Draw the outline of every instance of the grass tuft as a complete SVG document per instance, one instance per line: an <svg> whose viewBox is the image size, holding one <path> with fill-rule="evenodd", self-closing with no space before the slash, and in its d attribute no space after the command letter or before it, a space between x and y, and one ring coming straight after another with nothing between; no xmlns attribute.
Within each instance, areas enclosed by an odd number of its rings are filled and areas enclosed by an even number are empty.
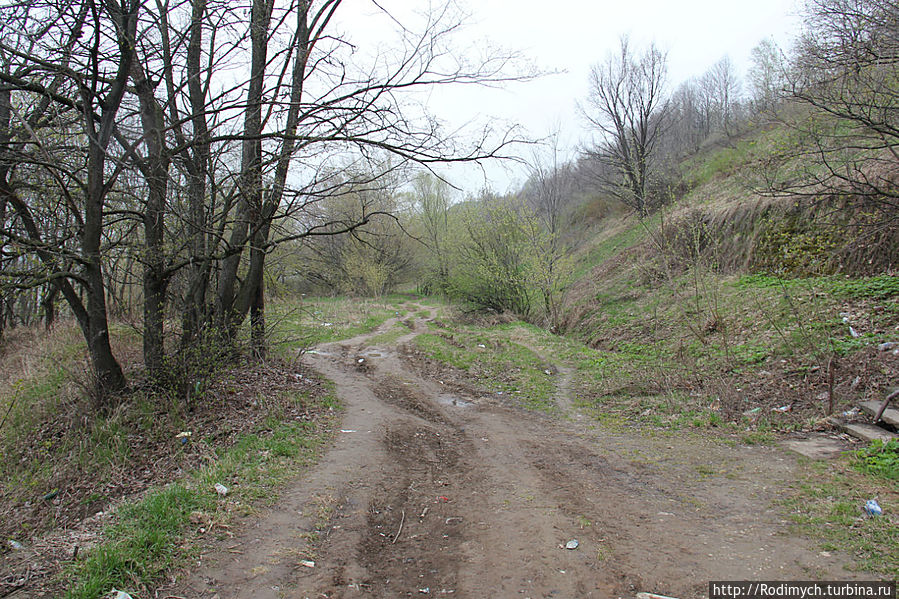
<svg viewBox="0 0 899 599"><path fill-rule="evenodd" d="M891 481L899 481L899 441L893 439L886 443L876 439L869 447L859 450L855 454L856 459L853 463L853 467L858 471Z"/></svg>

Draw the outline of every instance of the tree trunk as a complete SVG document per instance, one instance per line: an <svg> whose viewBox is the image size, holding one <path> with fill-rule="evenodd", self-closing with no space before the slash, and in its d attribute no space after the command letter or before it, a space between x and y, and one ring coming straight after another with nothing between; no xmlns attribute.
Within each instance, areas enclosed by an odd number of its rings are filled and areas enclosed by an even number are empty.
<svg viewBox="0 0 899 599"><path fill-rule="evenodd" d="M190 238L191 263L188 278L187 305L183 313L181 347L188 347L198 335L201 324L205 319L206 298L213 261L207 259L206 219L205 214L207 183L209 169L210 149L207 116L207 103L201 77L201 65L203 34L203 22L207 8L206 0L193 0L190 36L187 53L188 91L192 113L191 118L194 136L192 154L187 157L188 180L188 231Z"/></svg>
<svg viewBox="0 0 899 599"><path fill-rule="evenodd" d="M265 287L263 279L257 286L254 300L250 311L251 329L251 346L254 357L260 360L266 358L266 331L265 308Z"/></svg>
<svg viewBox="0 0 899 599"><path fill-rule="evenodd" d="M248 195L242 195L246 212L250 218L244 233L249 231L250 247L249 269L241 287L235 294L231 304L227 327L232 334L251 310L251 338L254 354L260 357L265 355L264 278L264 267L272 221L283 196L300 118L300 110L310 46L310 34L308 23L309 2L305 1L300 4L297 16L297 27L294 40L294 64L291 80L289 109L283 133L283 139L270 192L263 203L261 168L261 145L244 145L245 180L251 184ZM261 132L261 121L257 122L248 115L246 130L248 134L253 130L251 126L259 126ZM330 18L339 3L334 3L328 7L325 22ZM261 56L265 54L264 49L260 48ZM250 97L255 98L252 87Z"/></svg>
<svg viewBox="0 0 899 599"><path fill-rule="evenodd" d="M165 353L164 342L164 318L169 275L166 270L166 261L164 244L166 201L170 160L165 143L165 128L162 117L162 108L158 105L153 88L140 65L136 65L132 76L140 103L140 114L147 155L140 165L148 187L147 201L143 216L145 249L143 282L144 290L144 330L143 349L145 365L151 380L158 380L163 373Z"/></svg>
<svg viewBox="0 0 899 599"><path fill-rule="evenodd" d="M86 260L82 275L86 282L88 335L87 342L96 381L97 402L104 405L107 397L124 389L127 383L120 366L113 355L110 344L105 289L101 256L101 246L103 211L103 177L105 157L104 149L92 142L89 151L89 173L88 192L85 201L85 214L82 238L82 253Z"/></svg>
<svg viewBox="0 0 899 599"><path fill-rule="evenodd" d="M0 150L6 149L10 140L9 128L11 116L11 90L7 88L5 89L0 89ZM5 195L0 195L0 227L6 227L6 219L8 199ZM2 339L6 322L5 298L0 300L0 342ZM9 171L9 165L6 159L0 161L0 182L6 183ZM5 245L5 238L0 238L0 254L3 250Z"/></svg>
<svg viewBox="0 0 899 599"><path fill-rule="evenodd" d="M251 49L251 77L247 95L239 188L239 200L236 213L236 218L228 245L234 253L224 260L218 292L216 309L218 326L227 341L233 342L240 324L246 315L246 310L241 314L234 309L237 291L237 276L243 252L251 235L251 226L258 221L262 211L262 112L265 70L267 65L268 33L274 4L273 0L253 0L250 25Z"/></svg>
<svg viewBox="0 0 899 599"><path fill-rule="evenodd" d="M55 321L56 313L56 300L59 290L55 284L49 284L46 295L41 302L44 314L45 329L50 330Z"/></svg>
<svg viewBox="0 0 899 599"><path fill-rule="evenodd" d="M86 108L82 119L88 135L87 187L84 202L84 221L81 237L81 247L84 264L82 276L87 297L86 315L88 348L94 370L98 407L105 407L109 397L126 388L126 379L111 350L109 334L106 294L101 252L104 221L104 204L108 190L105 166L106 153L115 128L115 120L123 99L132 64L139 4L136 0L129 5L125 1L119 6L109 5L110 16L116 23L119 33L118 45L119 53L117 71L104 98L97 98L92 90L82 90L83 103ZM90 60L95 66L102 60L94 48ZM95 121L93 106L101 107L100 121Z"/></svg>

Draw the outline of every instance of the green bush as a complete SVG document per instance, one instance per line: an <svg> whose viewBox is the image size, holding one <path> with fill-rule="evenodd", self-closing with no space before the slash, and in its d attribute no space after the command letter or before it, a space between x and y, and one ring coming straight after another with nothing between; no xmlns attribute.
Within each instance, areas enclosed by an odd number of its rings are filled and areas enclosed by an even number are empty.
<svg viewBox="0 0 899 599"><path fill-rule="evenodd" d="M498 201L484 200L469 207L463 218L465 234L465 240L458 249L458 258L450 280L451 295L480 307L499 312L508 311L526 318L530 315L537 293L534 278L533 249L529 240L527 217Z"/></svg>

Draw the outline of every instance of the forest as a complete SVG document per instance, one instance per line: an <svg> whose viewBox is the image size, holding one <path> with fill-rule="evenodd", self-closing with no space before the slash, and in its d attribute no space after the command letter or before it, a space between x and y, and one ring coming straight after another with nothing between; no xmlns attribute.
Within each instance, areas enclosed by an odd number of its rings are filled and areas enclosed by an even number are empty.
<svg viewBox="0 0 899 599"><path fill-rule="evenodd" d="M686 81L671 80L667 50L624 34L585 74L587 95L571 100L592 142L573 150L559 129L537 136L496 120L453 127L428 109L429 95L463 86L523 86L548 76L519 52L490 46L462 53L456 37L469 16L452 1L409 14L372 3L394 30L391 45L358 45L338 24L343 0L204 0L24 0L0 4L0 516L4 545L0 596L135 597L189 595L178 584L214 527L228 539L268 496L270 503L306 469L322 468L354 420L359 384L374 395L365 409L384 416L384 451L402 448L393 482L422 466L408 456L437 451L425 472L446 527L458 516L442 510L440 478L476 453L461 441L467 428L441 410L491 398L537 440L558 477L568 467L532 417L646 440L669 435L695 475L728 485L727 466L706 466L687 449L693 435L719 439L712 453L744 448L740 470L770 460L754 453L823 431L846 446L829 467L801 463L785 479L806 481L780 502L804 537L822 542L821 555L840 552L868 577L896 575L899 546L890 509L899 510L899 441L885 439L863 447L839 436L833 417L860 419L859 405L895 396L899 363L899 4L891 0L804 0L801 31L784 48L769 37L757 42L745 75L728 55ZM391 486L365 500L373 507L361 529L380 529L382 517L405 506L379 550L364 544L355 563L370 574L346 579L379 597L408 596L374 575L377 561L416 537L401 537L404 527L426 525L425 511ZM326 527L343 508L338 497L307 499L320 508L282 596L340 596L315 562L329 563ZM470 191L444 169L506 162L526 174L514 189ZM505 582L473 581L437 562L407 589L468 588L460 596L505 596ZM695 587L656 588L684 565L672 560L668 571L603 587L562 586L571 597L647 591L706 596ZM594 505L565 516L602 542ZM452 440L451 449L415 448L425 424ZM637 554L614 548L594 551L597 564L612 555L639 565ZM874 497L884 517L865 517L855 504ZM483 415L484 439L506 429ZM403 442L401 424L411 417L420 429ZM595 441L577 452L619 451ZM815 562L820 575L844 572ZM679 511L656 500L648 510Z"/></svg>

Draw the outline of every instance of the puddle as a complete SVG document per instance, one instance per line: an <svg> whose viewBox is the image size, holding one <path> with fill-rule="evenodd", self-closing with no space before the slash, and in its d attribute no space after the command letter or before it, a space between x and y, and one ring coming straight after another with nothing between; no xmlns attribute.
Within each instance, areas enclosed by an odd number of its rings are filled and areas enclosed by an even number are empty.
<svg viewBox="0 0 899 599"><path fill-rule="evenodd" d="M457 407L467 407L472 405L472 403L468 401L463 400L453 395L447 394L441 394L436 397L436 400L439 404Z"/></svg>

